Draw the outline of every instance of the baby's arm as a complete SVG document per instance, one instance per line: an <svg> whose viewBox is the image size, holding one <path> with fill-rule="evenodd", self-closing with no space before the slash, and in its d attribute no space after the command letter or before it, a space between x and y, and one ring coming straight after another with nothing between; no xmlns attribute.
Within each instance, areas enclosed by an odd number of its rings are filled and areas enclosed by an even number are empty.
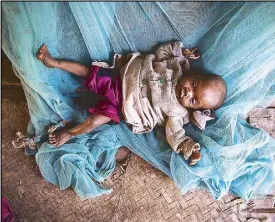
<svg viewBox="0 0 275 222"><path fill-rule="evenodd" d="M198 53L197 48L188 49L184 47L184 45L180 42L171 42L173 43L169 43L161 45L157 50L155 54L156 54L156 60L159 62L166 60L172 59L176 57L185 57L189 59L196 59L200 58L200 54Z"/></svg>
<svg viewBox="0 0 275 222"><path fill-rule="evenodd" d="M180 117L168 117L167 121L166 122L166 135L168 143L169 143L173 150L177 153L181 153L185 159L189 159L190 161L190 165L194 165L195 164L199 161L201 157L199 151L200 147L199 143L194 142L191 138L185 135L185 131L183 128L183 119Z"/></svg>
<svg viewBox="0 0 275 222"><path fill-rule="evenodd" d="M50 134L49 139L50 143L54 146L58 146L62 145L72 138L72 137L87 133L100 126L104 124L109 122L111 119L105 116L98 114L94 114L90 116L84 122L68 130L66 130L60 131L55 134Z"/></svg>
<svg viewBox="0 0 275 222"><path fill-rule="evenodd" d="M164 60L167 60L171 59L175 57L181 57L183 56L182 52L183 44L180 42L171 42L173 43L169 43L161 45L156 51L155 56L156 54L156 59L159 63L160 62Z"/></svg>

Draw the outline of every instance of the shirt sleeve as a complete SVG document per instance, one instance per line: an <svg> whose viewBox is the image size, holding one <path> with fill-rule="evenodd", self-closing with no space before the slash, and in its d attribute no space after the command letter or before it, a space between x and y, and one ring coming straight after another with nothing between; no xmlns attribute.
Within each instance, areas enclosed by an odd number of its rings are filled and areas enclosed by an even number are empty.
<svg viewBox="0 0 275 222"><path fill-rule="evenodd" d="M182 43L180 42L172 42L174 43L169 43L161 45L157 50L155 54L156 54L156 60L160 62L164 60L168 60L173 58L176 57L184 57L182 53L182 48L184 47Z"/></svg>
<svg viewBox="0 0 275 222"><path fill-rule="evenodd" d="M185 135L185 131L183 127L183 122L184 124L183 118L179 117L168 117L166 124L165 131L166 129L166 137L168 142L172 148L176 153L179 153L181 147L178 146L183 142L182 146L188 146L183 148L183 150L187 152L191 151L192 154L192 150L195 146L199 146L199 144L195 142L189 137ZM184 154L186 157L185 153Z"/></svg>
<svg viewBox="0 0 275 222"><path fill-rule="evenodd" d="M94 108L89 108L89 112L92 114L99 114L107 117L111 119L116 123L120 123L120 118L118 106L117 108L112 102L107 99L105 100L101 100L103 101L98 102Z"/></svg>
<svg viewBox="0 0 275 222"><path fill-rule="evenodd" d="M184 47L182 43L180 42L174 42L172 43L168 43L160 46L157 50L155 54L156 56L156 60L155 62L163 65L167 68L174 70L180 70L187 71L190 69L190 65L188 59L183 55L182 51Z"/></svg>

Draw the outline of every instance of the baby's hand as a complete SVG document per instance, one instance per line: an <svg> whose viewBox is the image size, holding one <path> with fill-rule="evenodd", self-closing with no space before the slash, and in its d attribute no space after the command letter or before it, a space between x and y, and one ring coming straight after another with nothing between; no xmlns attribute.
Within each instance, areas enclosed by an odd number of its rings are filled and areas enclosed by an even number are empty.
<svg viewBox="0 0 275 222"><path fill-rule="evenodd" d="M196 49L198 48L187 49L183 48L182 52L185 57L187 58L196 60L196 59L200 58L200 54L198 50Z"/></svg>
<svg viewBox="0 0 275 222"><path fill-rule="evenodd" d="M198 151L194 151L190 157L189 161L189 165L191 165L191 166L196 164L199 160L200 162L201 157L201 153L197 150Z"/></svg>
<svg viewBox="0 0 275 222"><path fill-rule="evenodd" d="M191 165L195 165L201 158L201 154L199 153L200 147L199 143L194 142L192 139L188 139L180 144L180 151L185 159L187 160L188 159L190 160L189 164Z"/></svg>
<svg viewBox="0 0 275 222"><path fill-rule="evenodd" d="M200 149L200 147L199 143L194 142L191 138L190 138L186 140L181 143L179 148L181 153L182 153L183 157L187 160L192 155L193 151L196 151Z"/></svg>

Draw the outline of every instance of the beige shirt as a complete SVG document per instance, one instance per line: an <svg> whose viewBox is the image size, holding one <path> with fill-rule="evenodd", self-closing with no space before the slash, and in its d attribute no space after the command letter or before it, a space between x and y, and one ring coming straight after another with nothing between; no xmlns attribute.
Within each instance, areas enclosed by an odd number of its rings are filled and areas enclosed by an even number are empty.
<svg viewBox="0 0 275 222"><path fill-rule="evenodd" d="M165 126L167 141L175 152L179 152L179 144L185 141L187 146L195 146L196 142L186 141L191 138L186 136L183 125L189 122L189 115L187 109L182 106L178 101L175 94L175 88L177 81L182 77L182 72L190 69L189 63L187 59L182 53L183 44L180 42L175 42L160 46L157 50L155 54L142 55L138 52L127 55L127 57L122 57L119 55L115 55L114 60L122 64L126 64L121 68L123 99L122 112L124 115L127 123L132 125L132 129L134 133L146 133L152 131L156 125L160 125ZM118 67L114 62L114 66Z"/></svg>

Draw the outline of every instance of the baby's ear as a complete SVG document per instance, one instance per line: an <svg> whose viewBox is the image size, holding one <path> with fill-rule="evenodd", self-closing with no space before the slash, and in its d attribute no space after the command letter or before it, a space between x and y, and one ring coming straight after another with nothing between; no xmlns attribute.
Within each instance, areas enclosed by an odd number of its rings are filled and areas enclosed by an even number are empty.
<svg viewBox="0 0 275 222"><path fill-rule="evenodd" d="M207 110L201 111L197 110L193 112L191 118L192 123L196 125L199 129L204 130L205 130L206 122L215 118L215 116L213 112L209 110Z"/></svg>

